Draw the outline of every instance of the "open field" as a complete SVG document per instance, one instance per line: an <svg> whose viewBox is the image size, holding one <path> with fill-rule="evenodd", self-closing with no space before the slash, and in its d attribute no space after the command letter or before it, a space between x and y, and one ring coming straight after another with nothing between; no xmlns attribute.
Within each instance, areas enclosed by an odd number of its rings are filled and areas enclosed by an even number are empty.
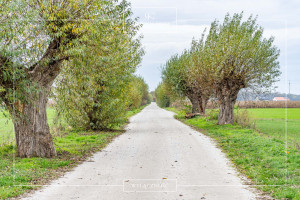
<svg viewBox="0 0 300 200"><path fill-rule="evenodd" d="M300 108L286 108L288 109L282 108L255 108L251 109L247 109L252 116L258 119L296 119L300 120Z"/></svg>
<svg viewBox="0 0 300 200"><path fill-rule="evenodd" d="M268 108L264 109L260 109L247 109L249 113L250 117L254 118L256 122L256 129L268 136L273 137L282 141L286 141L286 136L287 138L288 146L292 148L296 148L300 150L300 108Z"/></svg>
<svg viewBox="0 0 300 200"><path fill-rule="evenodd" d="M239 171L251 179L253 185L258 185L257 188L278 199L300 199L300 150L291 146L287 149L285 147L285 138L280 136L285 132L282 128L283 124L277 122L283 120L281 115L284 109L280 110L264 110L266 111L248 109L249 113L258 118L255 119L264 118L268 119L257 123L260 133L255 130L241 127L240 125L217 125L217 120L206 117L198 117L191 119L185 119L185 113L174 108L168 108L168 110L178 113L177 118L187 124L194 127L203 133L209 136L217 141L219 145L236 166ZM296 120L299 110L288 111L291 120ZM295 124L290 127L291 133L296 133L299 129L300 124ZM299 134L290 134L289 139L299 141ZM271 112L280 119L269 120ZM289 121L288 125L293 123Z"/></svg>

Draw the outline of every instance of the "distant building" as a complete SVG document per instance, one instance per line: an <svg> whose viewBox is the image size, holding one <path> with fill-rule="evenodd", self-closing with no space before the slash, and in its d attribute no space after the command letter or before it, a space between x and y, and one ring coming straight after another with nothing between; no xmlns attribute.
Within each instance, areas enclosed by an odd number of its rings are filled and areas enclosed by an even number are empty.
<svg viewBox="0 0 300 200"><path fill-rule="evenodd" d="M257 97L256 96L255 101L268 101L272 100L272 99L265 97Z"/></svg>
<svg viewBox="0 0 300 200"><path fill-rule="evenodd" d="M286 97L274 97L273 101L290 101L290 99Z"/></svg>

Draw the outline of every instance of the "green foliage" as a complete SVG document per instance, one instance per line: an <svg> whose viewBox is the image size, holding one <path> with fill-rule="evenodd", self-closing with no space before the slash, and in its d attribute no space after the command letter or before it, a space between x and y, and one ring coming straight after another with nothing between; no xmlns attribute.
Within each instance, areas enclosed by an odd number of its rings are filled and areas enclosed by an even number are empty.
<svg viewBox="0 0 300 200"><path fill-rule="evenodd" d="M244 128L250 128L255 129L255 120L252 119L249 115L249 114L248 110L244 110L240 109L236 108L238 109L235 109L235 115L234 122L238 124Z"/></svg>
<svg viewBox="0 0 300 200"><path fill-rule="evenodd" d="M35 92L45 88L37 86L41 84L44 86L53 83L51 78L55 78L62 62L71 56L78 55L78 50L82 43L86 38L83 36L90 31L90 22L98 18L97 13L108 1L85 0L79 1L68 0L66 1L60 0L56 1L48 0L34 1L36 0L16 1L9 1L5 0L0 2L0 87L0 104L5 103L6 108L12 112L14 103L19 100L23 104L29 104L36 96ZM46 70L48 65L53 66ZM14 111L21 111L19 108Z"/></svg>
<svg viewBox="0 0 300 200"><path fill-rule="evenodd" d="M150 103L149 100L148 85L147 85L142 77L134 76L133 76L131 81L129 85L129 90L127 95L128 99L128 105L129 109L134 109L138 108L143 105Z"/></svg>
<svg viewBox="0 0 300 200"><path fill-rule="evenodd" d="M177 55L172 56L167 62L164 67L162 71L162 78L165 85L165 87L167 87L171 90L168 92L174 96L185 96L191 92L191 88L188 82L189 70L190 62L189 56L189 52L185 51L181 56Z"/></svg>
<svg viewBox="0 0 300 200"><path fill-rule="evenodd" d="M153 103L153 98L154 98L150 92L148 95L147 103L150 104L152 101Z"/></svg>
<svg viewBox="0 0 300 200"><path fill-rule="evenodd" d="M209 111L205 114L207 114L207 118L210 120L217 120L218 119L219 111L214 109L212 109L208 110Z"/></svg>
<svg viewBox="0 0 300 200"><path fill-rule="evenodd" d="M155 92L155 98L158 105L158 106L163 107L169 107L170 105L170 98L167 93L166 89L166 85L164 83L160 83L156 89Z"/></svg>
<svg viewBox="0 0 300 200"><path fill-rule="evenodd" d="M81 47L82 54L70 60L65 66L56 82L56 87L54 92L57 105L58 112L72 127L97 130L112 128L120 123L124 122L128 104L134 108L138 108L148 97L148 87L141 78L132 77L141 59L143 52L140 42L141 38L136 35L140 27L137 23L136 19L131 19L132 13L129 5L126 1L122 1L120 4L107 6L106 8L101 10L100 14L104 17L92 22L91 31L87 36L89 39L86 44Z"/></svg>
<svg viewBox="0 0 300 200"><path fill-rule="evenodd" d="M274 37L267 39L263 37L263 28L256 23L256 19L251 16L245 21L242 21L243 13L231 16L227 14L222 25L217 21L213 21L206 38L204 30L201 38L198 41L193 39L192 44L190 49L184 51L180 56L176 55L172 56L163 69L162 74L163 82L170 91L180 96L187 96L192 102L194 112L195 111L204 113L207 102L209 98L213 97L217 98L220 107L219 118L219 123L224 124L233 123L233 107L238 95L239 91L244 88L250 88L256 90L268 90L281 74L278 60L279 54L277 47L273 45L274 41Z"/></svg>
<svg viewBox="0 0 300 200"><path fill-rule="evenodd" d="M18 156L23 157L40 156L40 157L56 155L51 138L46 118L46 104L50 90L56 78L62 71L67 72L74 70L78 73L82 72L93 73L89 68L91 63L103 64L104 70L106 65L93 58L102 58L100 54L106 51L105 47L111 46L110 52L119 48L123 50L115 51L124 56L119 68L128 71L121 65L129 65L134 68L139 61L139 38L133 39L138 29L133 20L130 19L131 12L125 0L118 5L116 0L44 0L0 1L0 101L0 105L4 105L14 120L18 152ZM24 140L34 140L35 136L47 138L26 144ZM47 146L48 148L47 155L41 151ZM89 126L99 126L95 121ZM69 76L64 74L68 78L77 76L73 74ZM121 54L120 51L129 52L126 54ZM119 42L119 46L111 45ZM108 31L104 35L102 30ZM113 66L119 66L115 62ZM27 149L34 149L34 152ZM89 64L83 61L91 62Z"/></svg>
<svg viewBox="0 0 300 200"><path fill-rule="evenodd" d="M242 21L243 13L239 14L234 14L231 18L229 14L227 14L222 25L218 21L214 21L211 25L206 41L205 40L204 52L207 58L211 59L206 63L211 63L205 67L213 69L214 82L217 87L221 87L225 80L230 79L231 86L231 90L235 89L235 85L239 89L252 86L268 87L272 85L277 79L280 74L278 58L279 56L279 51L276 46L273 45L274 37L267 39L263 37L263 28L256 23L256 19L251 16L245 21Z"/></svg>

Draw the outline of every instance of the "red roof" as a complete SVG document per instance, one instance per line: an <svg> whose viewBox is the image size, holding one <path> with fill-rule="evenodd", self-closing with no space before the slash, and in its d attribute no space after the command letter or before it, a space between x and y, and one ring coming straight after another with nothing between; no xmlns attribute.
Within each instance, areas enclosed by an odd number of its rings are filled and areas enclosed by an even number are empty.
<svg viewBox="0 0 300 200"><path fill-rule="evenodd" d="M282 97L274 97L273 101L274 100L279 101L288 101L289 99L290 98Z"/></svg>

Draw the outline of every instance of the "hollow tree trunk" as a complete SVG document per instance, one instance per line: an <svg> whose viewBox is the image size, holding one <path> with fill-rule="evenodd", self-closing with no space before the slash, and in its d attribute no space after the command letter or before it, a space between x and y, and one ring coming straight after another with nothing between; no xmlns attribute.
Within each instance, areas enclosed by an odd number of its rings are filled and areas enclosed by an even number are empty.
<svg viewBox="0 0 300 200"><path fill-rule="evenodd" d="M17 155L22 158L27 157L48 157L48 158L56 156L56 151L53 143L48 124L47 119L46 107L47 103L47 91L41 90L43 91L39 91L37 96L33 102L29 104L24 104L17 108L22 115L14 118L14 125L16 138L17 148Z"/></svg>

